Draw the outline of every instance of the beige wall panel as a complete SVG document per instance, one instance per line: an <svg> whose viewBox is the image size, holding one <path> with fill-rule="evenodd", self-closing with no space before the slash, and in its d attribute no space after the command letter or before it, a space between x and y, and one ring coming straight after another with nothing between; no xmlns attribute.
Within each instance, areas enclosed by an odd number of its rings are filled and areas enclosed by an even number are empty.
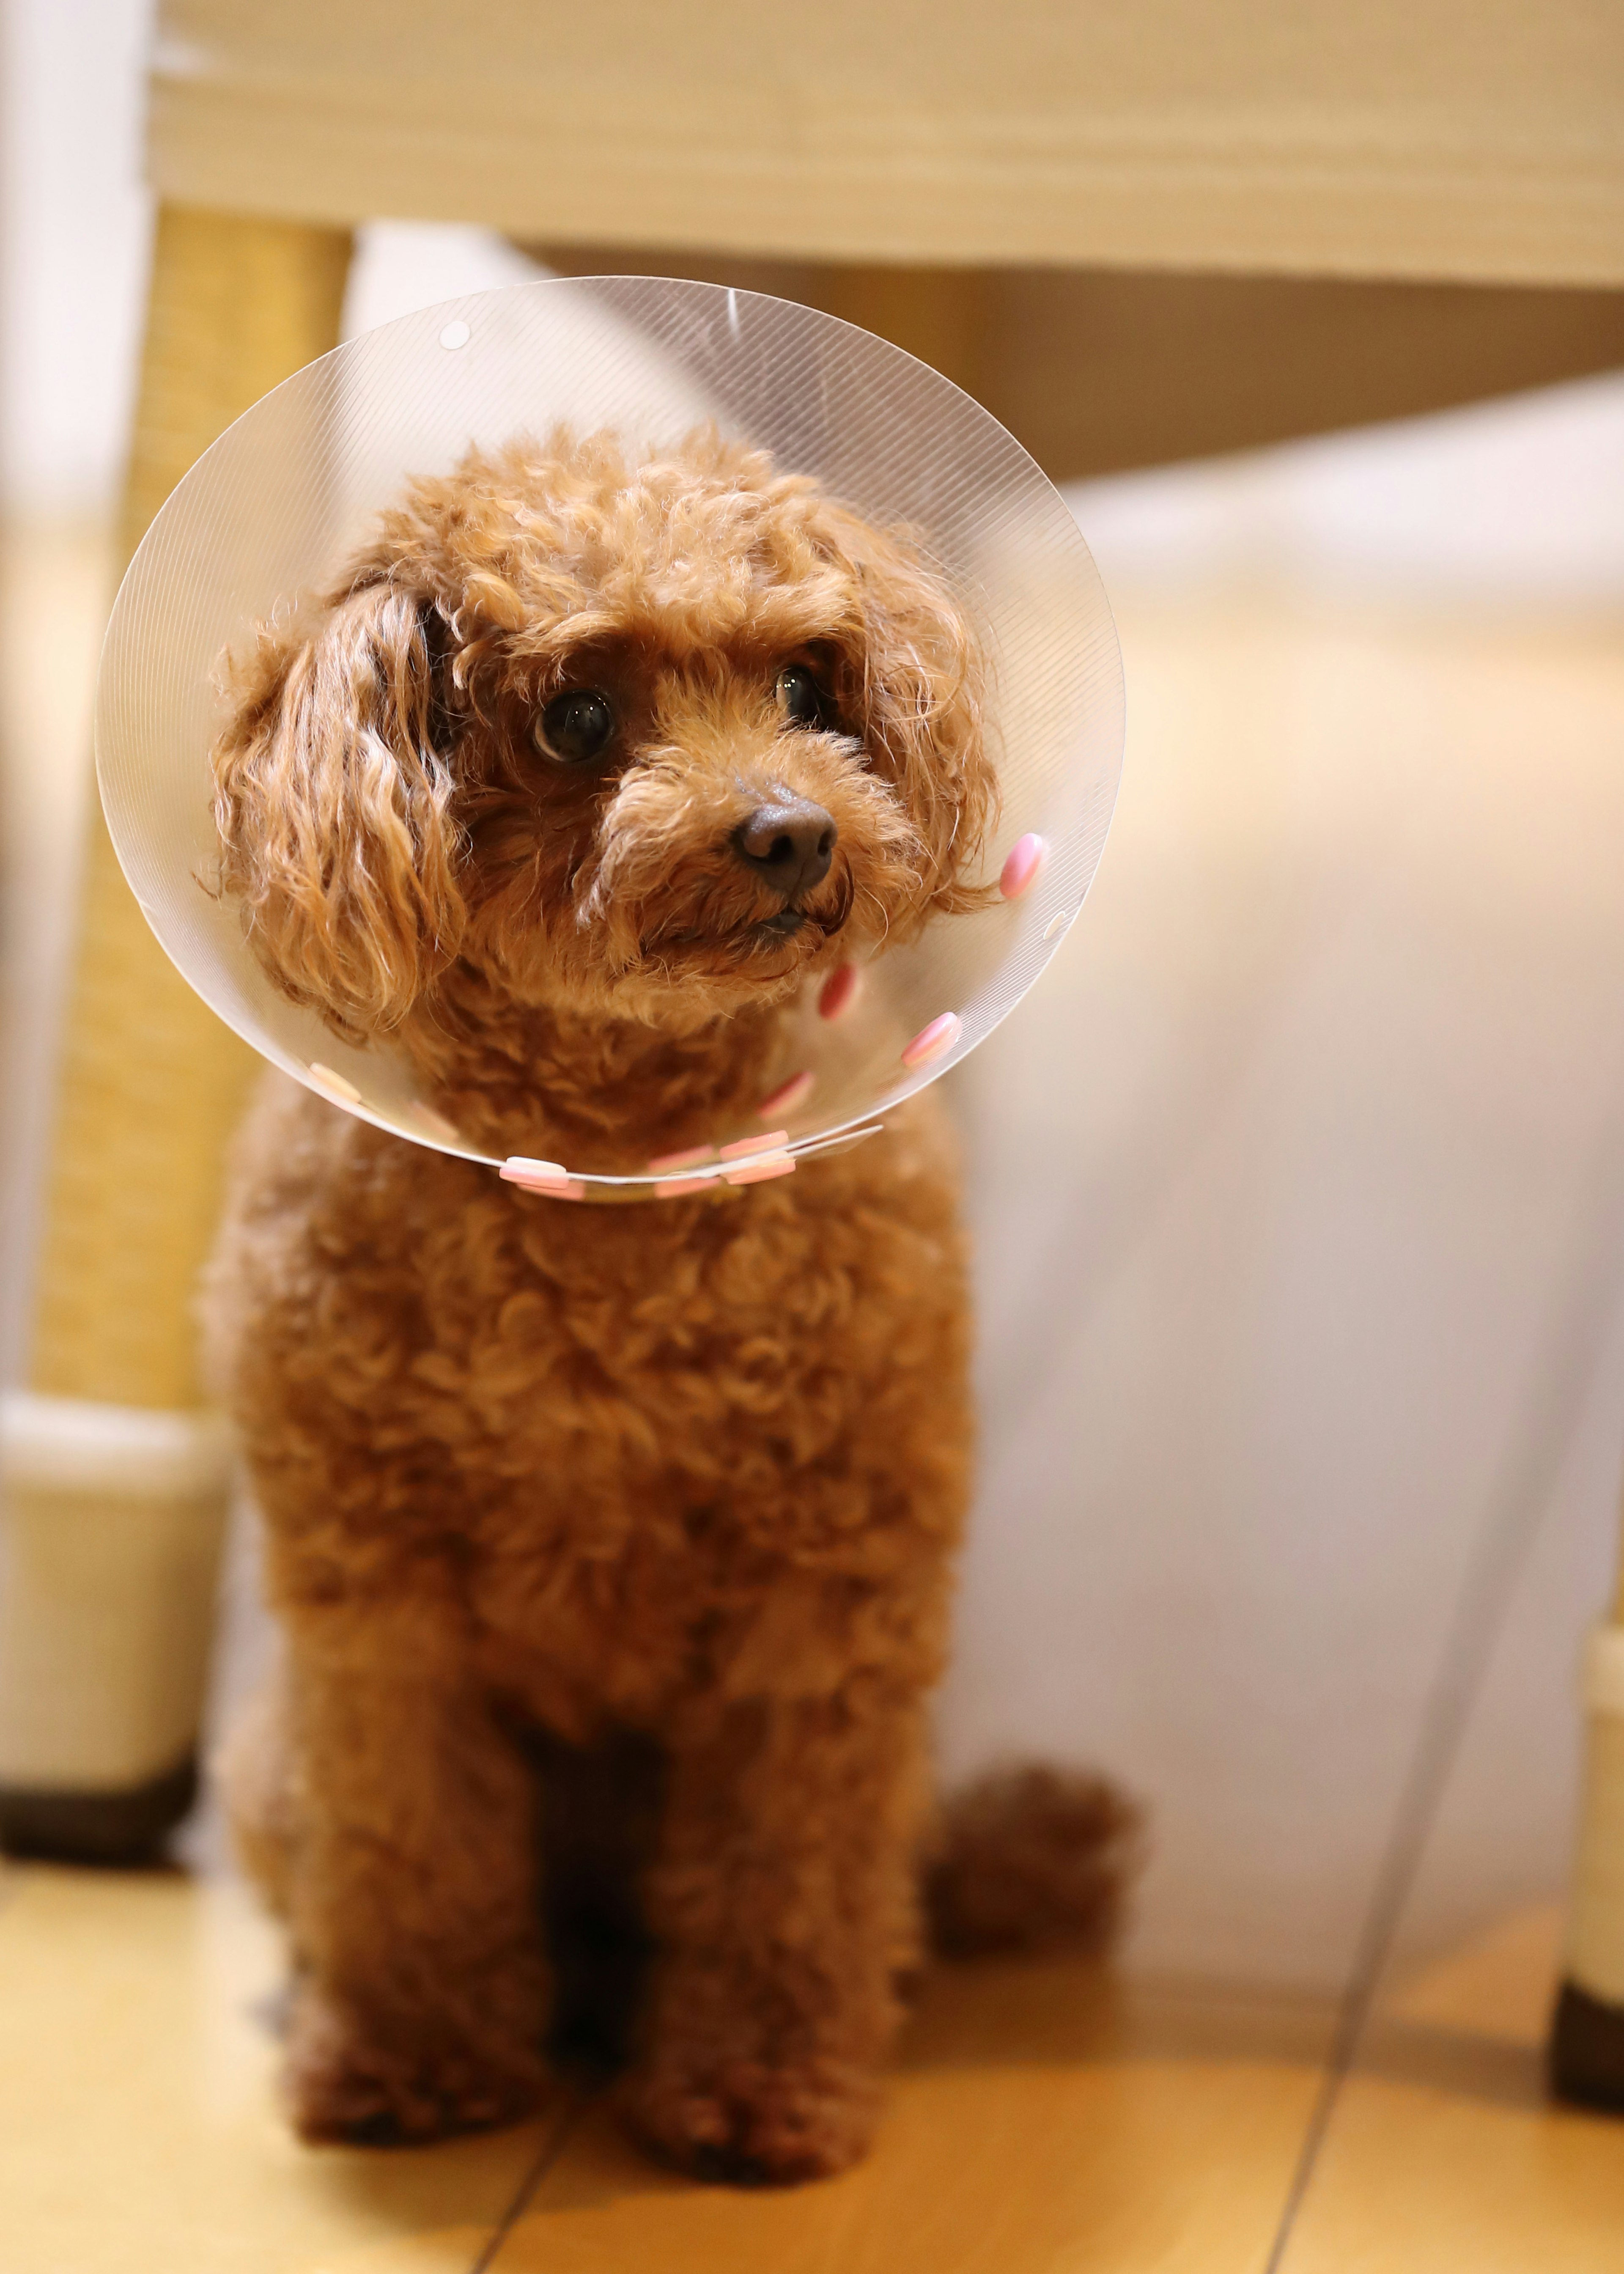
<svg viewBox="0 0 1624 2274"><path fill-rule="evenodd" d="M455 21L427 0L297 0L254 10L236 0L166 0L152 89L151 162L160 189L185 201L340 222L380 214L477 221L532 235L866 260L1103 264L1582 282L1624 282L1624 16L1613 0L1021 0L997 8L981 0L825 0L814 16L733 0L496 0Z"/></svg>

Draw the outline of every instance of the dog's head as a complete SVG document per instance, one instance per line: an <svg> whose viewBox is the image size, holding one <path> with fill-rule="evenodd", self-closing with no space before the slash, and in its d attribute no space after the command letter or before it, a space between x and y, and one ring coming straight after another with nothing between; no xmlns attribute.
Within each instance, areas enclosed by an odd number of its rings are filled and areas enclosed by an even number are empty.
<svg viewBox="0 0 1624 2274"><path fill-rule="evenodd" d="M788 991L817 965L912 936L932 913L962 908L996 793L981 719L981 669L971 631L947 586L903 538L872 528L805 478L775 474L766 456L703 433L667 457L633 464L609 437L470 455L452 477L417 482L314 619L267 630L233 676L233 716L214 754L223 891L241 902L257 957L281 990L356 1039L401 1028L454 963L473 964L513 1002L687 1026Z"/></svg>

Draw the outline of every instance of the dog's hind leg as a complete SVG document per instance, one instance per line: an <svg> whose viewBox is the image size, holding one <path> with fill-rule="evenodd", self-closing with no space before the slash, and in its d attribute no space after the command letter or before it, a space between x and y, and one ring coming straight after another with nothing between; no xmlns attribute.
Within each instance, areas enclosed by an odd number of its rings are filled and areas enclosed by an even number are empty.
<svg viewBox="0 0 1624 2274"><path fill-rule="evenodd" d="M455 1650L442 1646L432 1627L369 1605L364 1614L303 1608L292 1627L289 1706L299 1801L288 1905L299 1975L289 2036L288 2081L297 2126L306 2137L381 2141L427 2137L508 2120L534 2105L543 2089L549 1981L540 1929L535 1774Z"/></svg>

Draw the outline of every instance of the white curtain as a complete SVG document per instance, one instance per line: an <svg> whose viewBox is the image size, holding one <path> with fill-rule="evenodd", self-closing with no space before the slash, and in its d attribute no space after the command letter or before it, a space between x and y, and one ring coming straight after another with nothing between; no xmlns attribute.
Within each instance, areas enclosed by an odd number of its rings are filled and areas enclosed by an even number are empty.
<svg viewBox="0 0 1624 2274"><path fill-rule="evenodd" d="M1134 1948L1153 1967L1324 1984L1348 1963L1462 1590L1505 1546L1506 1618L1473 1609L1474 1642L1495 1645L1404 1926L1417 1951L1562 1884L1579 1741L1575 1653L1611 1585L1624 1412L1624 383L1606 380L1510 406L1079 491L1075 504L1118 607L1127 674L1130 745L1116 821L1085 915L1034 995L965 1068L955 1092L970 1154L981 1292L983 1475L941 1737L948 1774L1010 1753L1101 1762L1150 1801L1156 1843Z"/></svg>

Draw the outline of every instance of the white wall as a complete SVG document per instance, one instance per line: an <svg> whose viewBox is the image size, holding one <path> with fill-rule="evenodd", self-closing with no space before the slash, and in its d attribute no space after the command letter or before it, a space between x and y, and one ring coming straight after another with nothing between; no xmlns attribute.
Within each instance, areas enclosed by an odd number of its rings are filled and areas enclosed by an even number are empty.
<svg viewBox="0 0 1624 2274"><path fill-rule="evenodd" d="M141 183L141 71L152 0L5 0L0 25L0 497L8 516L94 516L106 513L117 488L132 391L149 230L149 200Z"/></svg>
<svg viewBox="0 0 1624 2274"><path fill-rule="evenodd" d="M1624 374L1613 374L1362 433L1079 486L1073 501L1109 584L1119 588L1152 583L1167 595L1238 585L1421 606L1574 610L1618 606L1624 577Z"/></svg>

